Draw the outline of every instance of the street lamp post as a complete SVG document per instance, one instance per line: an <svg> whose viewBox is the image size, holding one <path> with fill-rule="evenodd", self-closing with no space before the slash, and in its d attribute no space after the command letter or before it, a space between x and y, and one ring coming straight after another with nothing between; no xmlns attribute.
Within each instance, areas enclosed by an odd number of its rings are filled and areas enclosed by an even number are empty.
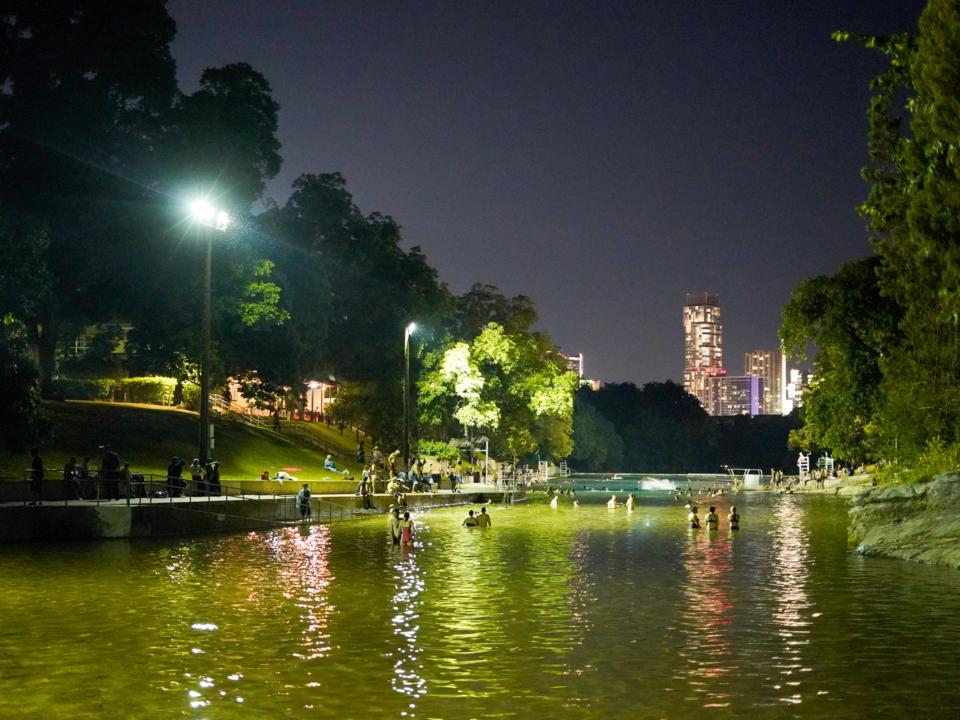
<svg viewBox="0 0 960 720"><path fill-rule="evenodd" d="M212 289L212 237L211 230L226 232L231 220L229 214L222 210L218 210L205 199L197 199L190 204L190 215L202 230L201 235L206 245L205 252L202 317L201 322L200 398L199 459L202 467L206 467L210 457L210 409L209 404L211 363L212 358L211 343Z"/></svg>
<svg viewBox="0 0 960 720"><path fill-rule="evenodd" d="M403 410L403 428L402 451L404 462L404 471L408 473L410 465L410 430L412 409L411 398L410 367L410 337L416 329L416 323L412 322L405 327L404 338L404 387Z"/></svg>

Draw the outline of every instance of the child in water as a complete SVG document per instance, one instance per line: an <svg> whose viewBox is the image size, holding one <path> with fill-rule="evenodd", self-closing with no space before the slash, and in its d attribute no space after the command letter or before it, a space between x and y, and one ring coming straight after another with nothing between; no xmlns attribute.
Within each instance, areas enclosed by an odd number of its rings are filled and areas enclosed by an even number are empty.
<svg viewBox="0 0 960 720"><path fill-rule="evenodd" d="M411 521L409 512L404 512L403 519L400 523L401 535L401 543L405 546L409 546L413 544L414 532L413 522Z"/></svg>
<svg viewBox="0 0 960 720"><path fill-rule="evenodd" d="M701 527L699 518L697 514L697 510L696 506L691 506L690 512L688 516L689 529L698 529Z"/></svg>
<svg viewBox="0 0 960 720"><path fill-rule="evenodd" d="M616 496L615 494L611 496L611 497L607 504L608 508L611 509L615 509L617 502Z"/></svg>
<svg viewBox="0 0 960 720"><path fill-rule="evenodd" d="M739 523L740 517L735 506L731 506L728 520L729 522L729 527L731 531L739 530Z"/></svg>

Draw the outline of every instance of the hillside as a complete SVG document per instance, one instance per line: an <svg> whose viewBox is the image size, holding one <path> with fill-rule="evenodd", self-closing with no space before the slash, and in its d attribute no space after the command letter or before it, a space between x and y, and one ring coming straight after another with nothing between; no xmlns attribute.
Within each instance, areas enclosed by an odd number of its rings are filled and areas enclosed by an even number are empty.
<svg viewBox="0 0 960 720"><path fill-rule="evenodd" d="M91 465L98 465L101 445L110 444L135 472L164 474L171 457L177 455L191 461L197 453L198 416L196 412L159 406L77 401L45 403L45 414L51 426L51 438L41 445L41 454L48 469L61 469L71 454L80 461L85 454L93 458ZM317 448L288 436L254 428L235 421L222 421L216 419L214 458L221 462L222 480L257 479L262 471L268 471L272 477L279 469L287 467L300 468L295 474L304 480L317 480L336 477L323 469L324 454ZM360 470L352 454L354 434L348 432L343 436L335 429L315 424L308 430L333 453L338 467L344 467L357 478ZM0 476L22 478L24 469L29 467L29 454L0 454Z"/></svg>

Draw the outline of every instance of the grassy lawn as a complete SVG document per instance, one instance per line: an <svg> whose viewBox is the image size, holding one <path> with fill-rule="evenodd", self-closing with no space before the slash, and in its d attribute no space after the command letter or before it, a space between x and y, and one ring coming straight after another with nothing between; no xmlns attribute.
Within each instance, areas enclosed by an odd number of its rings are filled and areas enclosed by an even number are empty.
<svg viewBox="0 0 960 720"><path fill-rule="evenodd" d="M197 454L198 413L169 407L111 403L71 401L45 403L45 413L51 425L52 437L40 446L46 468L60 470L71 454L80 461L84 455L92 456L91 466L97 466L102 453L97 447L110 444L134 472L165 474L170 458L175 455L186 458L189 463ZM212 456L221 463L221 475L224 481L243 479L257 479L264 470L272 476L283 467L301 468L295 475L302 480L336 479L336 474L323 469L324 456L320 451L286 436L249 427L238 422L216 421L215 444ZM355 447L354 434L347 430L342 437L336 428L317 427L312 430L328 438L338 466L359 477L359 469L352 454ZM0 476L21 478L30 461L28 454L0 454Z"/></svg>

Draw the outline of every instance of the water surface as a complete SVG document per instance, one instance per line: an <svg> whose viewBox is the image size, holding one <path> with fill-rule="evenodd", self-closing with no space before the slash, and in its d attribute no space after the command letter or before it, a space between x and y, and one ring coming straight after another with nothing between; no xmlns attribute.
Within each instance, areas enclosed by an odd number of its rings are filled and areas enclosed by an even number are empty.
<svg viewBox="0 0 960 720"><path fill-rule="evenodd" d="M958 717L960 649L960 572L848 554L846 547L846 503L833 497L748 494L715 500L724 523L718 533L685 529L685 509L667 493L643 493L637 510L606 509L606 495L582 493L579 508L565 498L555 511L541 501L510 507L491 506L493 529L460 528L465 508L418 513L418 545L410 552L389 546L384 519L225 536L170 540L0 547L0 718L67 718L678 718L727 717L775 718ZM727 531L725 513L732 499L744 516L739 534Z"/></svg>

